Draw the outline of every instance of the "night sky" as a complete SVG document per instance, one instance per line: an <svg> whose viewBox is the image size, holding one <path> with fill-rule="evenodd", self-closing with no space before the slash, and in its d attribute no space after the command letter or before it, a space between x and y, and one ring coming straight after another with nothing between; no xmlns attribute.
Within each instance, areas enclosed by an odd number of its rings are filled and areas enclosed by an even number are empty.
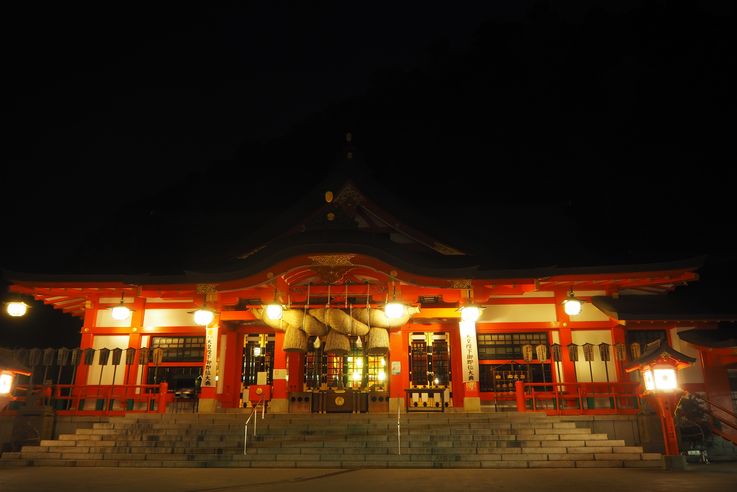
<svg viewBox="0 0 737 492"><path fill-rule="evenodd" d="M701 282L687 288L692 295L730 299L737 255L733 241L735 198L736 36L734 2L544 2L504 1L475 6L431 7L426 2L353 4L300 2L289 8L277 2L194 9L123 5L96 7L3 5L2 11L3 74L1 200L5 225L0 263L8 271L164 271L196 264L219 245L201 238L235 241L234 229L247 235L338 171L378 185L379 199L408 211L406 221L448 243L487 255L500 265L525 266L663 261L707 254ZM32 318L0 321L0 346L77 346L80 322L37 305ZM357 159L350 169L340 158L346 132L352 132Z"/></svg>

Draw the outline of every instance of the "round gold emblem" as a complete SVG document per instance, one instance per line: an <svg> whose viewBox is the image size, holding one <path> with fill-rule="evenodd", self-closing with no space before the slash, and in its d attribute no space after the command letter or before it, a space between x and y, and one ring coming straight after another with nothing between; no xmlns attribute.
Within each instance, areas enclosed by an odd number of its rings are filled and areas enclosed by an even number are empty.
<svg viewBox="0 0 737 492"><path fill-rule="evenodd" d="M334 401L336 406L343 406L345 402L344 398L340 396L337 396Z"/></svg>

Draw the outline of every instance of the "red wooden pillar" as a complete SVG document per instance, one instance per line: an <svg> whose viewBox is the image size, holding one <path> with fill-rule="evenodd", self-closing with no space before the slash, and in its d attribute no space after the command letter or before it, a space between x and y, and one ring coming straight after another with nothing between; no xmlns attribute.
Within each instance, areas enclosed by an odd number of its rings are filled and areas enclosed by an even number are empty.
<svg viewBox="0 0 737 492"><path fill-rule="evenodd" d="M466 394L466 390L463 381L463 363L461 349L460 327L457 324L450 329L451 367L452 374L451 378L453 407L458 408L463 408L464 400Z"/></svg>
<svg viewBox="0 0 737 492"><path fill-rule="evenodd" d="M518 379L515 383L515 398L517 410L519 412L526 412L526 407L524 393L524 382Z"/></svg>
<svg viewBox="0 0 737 492"><path fill-rule="evenodd" d="M81 331L80 349L82 350L81 357L84 357L84 350L93 347L93 341L94 337L93 332L96 326L96 321L98 309L98 298L87 300L87 306L85 310L83 325ZM85 386L88 382L89 366L85 365L84 361L80 361L75 377L74 386Z"/></svg>
<svg viewBox="0 0 737 492"><path fill-rule="evenodd" d="M614 345L619 344L625 344L626 342L625 331L624 327L620 325L617 325L613 327L611 332L612 342ZM619 361L616 355L616 349L613 348L612 353L612 360L614 360L616 365L617 377L617 381L624 382L628 380L624 368L625 361Z"/></svg>
<svg viewBox="0 0 737 492"><path fill-rule="evenodd" d="M567 298L567 291L561 290L555 290L555 300L556 318L559 324L559 340L562 350L562 364L563 382L576 383L576 372L574 362L570 361L568 355L567 346L572 343L572 337L570 325L570 318L564 311L562 302Z"/></svg>
<svg viewBox="0 0 737 492"><path fill-rule="evenodd" d="M680 453L678 443L678 439L674 422L674 418L675 404L678 397L671 394L656 394L652 396L656 400L660 419L664 442L664 454L668 456L678 456Z"/></svg>
<svg viewBox="0 0 737 492"><path fill-rule="evenodd" d="M287 362L286 353L283 349L284 339L284 332L278 330L275 335L273 374L273 383L272 398L270 404L271 411L277 413L288 413L287 383Z"/></svg>
<svg viewBox="0 0 737 492"><path fill-rule="evenodd" d="M223 392L221 396L221 403L223 408L235 408L239 407L241 379L241 370L239 370L240 353L239 349L240 347L242 352L242 335L234 330L228 330L226 333L225 361L220 361L220 364L224 364L223 379Z"/></svg>
<svg viewBox="0 0 737 492"><path fill-rule="evenodd" d="M299 392L303 390L304 374L304 354L299 352L288 352L287 357L288 375L287 392Z"/></svg>
<svg viewBox="0 0 737 492"><path fill-rule="evenodd" d="M128 347L136 349L134 360L131 367L125 369L131 369L126 375L125 385L136 384L138 376L139 367L138 363L140 356L139 351L141 347L141 333L143 326L146 306L146 302L145 298L135 298L131 316L131 331L129 335Z"/></svg>
<svg viewBox="0 0 737 492"><path fill-rule="evenodd" d="M405 390L409 385L409 381L408 377L409 373L407 352L408 354L408 333L403 330L389 331L389 361L387 379L389 383L389 394L390 400L389 411L393 413L399 408L404 407L405 401ZM399 374L394 373L399 369Z"/></svg>

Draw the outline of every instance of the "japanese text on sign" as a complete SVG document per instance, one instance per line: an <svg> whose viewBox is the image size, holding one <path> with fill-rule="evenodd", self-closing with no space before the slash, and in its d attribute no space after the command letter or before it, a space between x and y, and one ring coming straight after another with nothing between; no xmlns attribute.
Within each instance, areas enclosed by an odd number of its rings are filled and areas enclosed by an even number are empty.
<svg viewBox="0 0 737 492"><path fill-rule="evenodd" d="M463 382L473 382L478 381L478 358L476 334L475 322L460 321L461 347L461 352L463 367Z"/></svg>
<svg viewBox="0 0 737 492"><path fill-rule="evenodd" d="M215 380L214 376L215 368L215 359L214 354L216 344L217 328L206 328L206 335L205 358L204 369L203 374L202 387L211 387L215 385Z"/></svg>

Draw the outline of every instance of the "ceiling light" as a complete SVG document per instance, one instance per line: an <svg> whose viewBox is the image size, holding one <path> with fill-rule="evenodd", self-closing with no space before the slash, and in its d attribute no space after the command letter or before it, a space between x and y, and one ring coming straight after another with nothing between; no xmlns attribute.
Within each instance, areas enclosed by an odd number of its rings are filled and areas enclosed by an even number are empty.
<svg viewBox="0 0 737 492"><path fill-rule="evenodd" d="M480 316L482 311L484 308L474 305L466 305L460 308L462 322L473 322L477 321Z"/></svg>
<svg viewBox="0 0 737 492"><path fill-rule="evenodd" d="M214 313L211 309L202 308L194 311L194 320L196 324L204 326L208 326L214 318Z"/></svg>
<svg viewBox="0 0 737 492"><path fill-rule="evenodd" d="M567 315L571 316L575 316L581 313L583 301L582 301L574 296L573 289L570 289L568 296L563 302L564 310Z"/></svg>
<svg viewBox="0 0 737 492"><path fill-rule="evenodd" d="M124 294L125 293L121 292L121 297L120 304L111 308L111 315L113 319L120 321L128 319L131 315L131 310L125 305Z"/></svg>
<svg viewBox="0 0 737 492"><path fill-rule="evenodd" d="M7 314L13 317L20 317L24 316L27 312L29 306L25 303L21 301L12 301L7 303L6 310Z"/></svg>

